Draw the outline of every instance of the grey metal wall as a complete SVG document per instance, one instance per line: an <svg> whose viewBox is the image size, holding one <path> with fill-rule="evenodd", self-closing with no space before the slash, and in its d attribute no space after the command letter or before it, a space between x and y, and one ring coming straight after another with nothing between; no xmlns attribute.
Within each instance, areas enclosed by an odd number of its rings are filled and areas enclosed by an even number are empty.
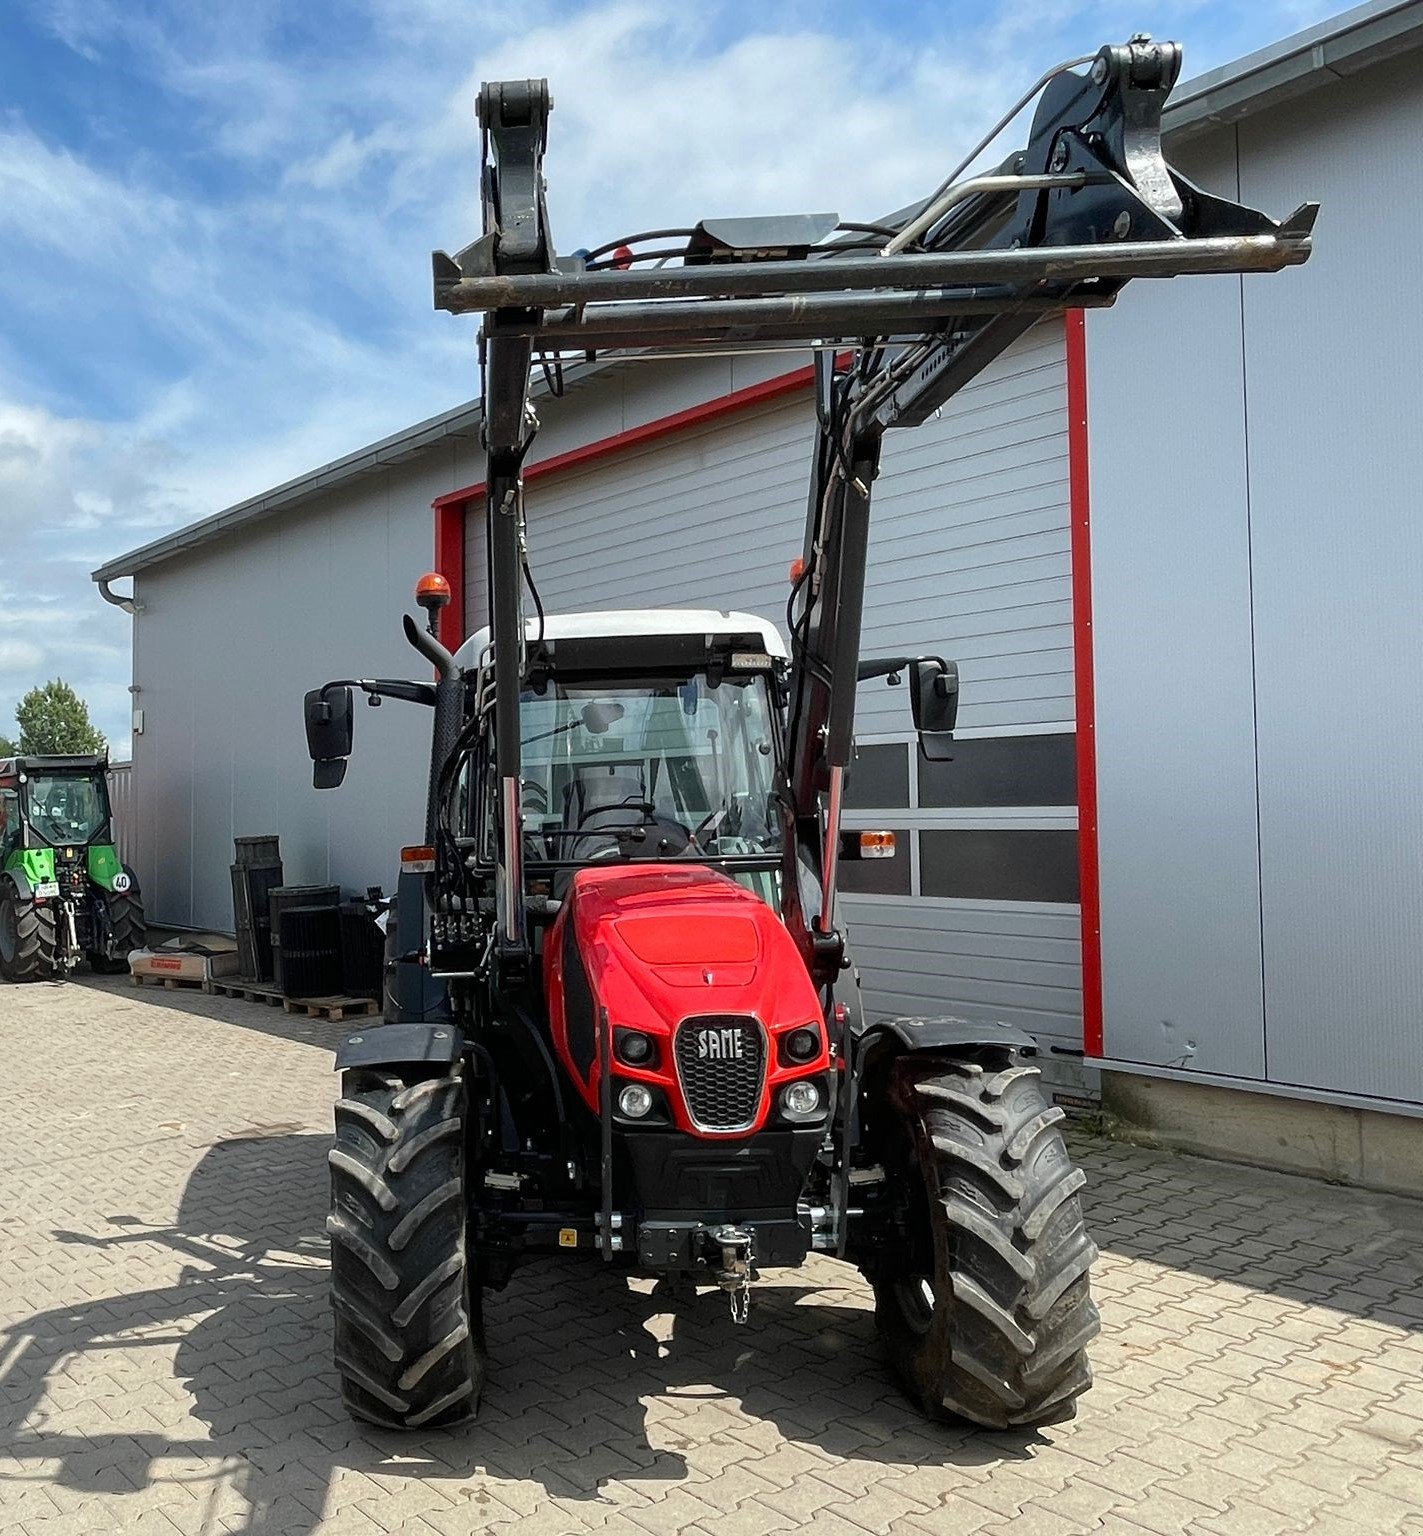
<svg viewBox="0 0 1423 1536"><path fill-rule="evenodd" d="M110 765L107 776L114 841L120 860L131 865L133 861L132 794L132 772L130 763L116 763Z"/></svg>
<svg viewBox="0 0 1423 1536"><path fill-rule="evenodd" d="M428 759L429 712L389 701L376 710L357 704L354 753L344 786L328 793L312 790L302 724L302 694L330 678L354 675L421 676L423 666L400 637L399 622L418 576L430 565L432 541L431 500L469 472L447 447L409 464L382 471L312 505L143 572L135 583L143 609L135 624L134 672L144 724L133 745L132 856L152 919L231 932L230 866L233 836L279 833L288 881L393 886L400 846L422 835Z"/></svg>
<svg viewBox="0 0 1423 1536"><path fill-rule="evenodd" d="M988 739L1071 733L1074 718L1063 342L1061 327L1042 328L1012 350L925 428L891 438L877 492L864 629L865 652L932 651L960 659L964 673L963 736ZM861 689L858 736L866 752L899 754L893 789L871 793L865 768L852 823L895 826L905 834L892 888L845 895L870 1001L880 1012L943 1011L1021 1022L1063 1052L1081 1051L1080 978L1075 872L1076 805L920 804L905 692L878 684ZM744 609L784 622L788 565L800 549L814 417L807 390L530 484L527 498L532 566L548 610L697 605ZM935 883L920 866L927 857L952 867L960 833L988 833L988 858L1004 847L1021 863L1033 858L1015 839L1043 830L1071 843L1072 884L1054 900L924 895ZM483 623L483 523L472 516L469 529L469 623ZM1058 1081L1077 1084L1075 1059L1066 1055L1054 1064Z"/></svg>
<svg viewBox="0 0 1423 1536"><path fill-rule="evenodd" d="M1423 92L1415 58L1399 58L1243 122L1192 151L1203 180L1278 213L1308 196L1322 201L1316 252L1307 268L1272 278L1181 283L1130 293L1118 311L1088 318L1106 1054L1132 1061L1394 1101L1423 1103L1423 791L1423 706L1412 676L1423 648L1417 596L1423 576L1423 522L1417 515L1416 441L1423 317L1412 296L1423 187L1417 151ZM1149 389L1141 382L1142 358L1159 368Z"/></svg>

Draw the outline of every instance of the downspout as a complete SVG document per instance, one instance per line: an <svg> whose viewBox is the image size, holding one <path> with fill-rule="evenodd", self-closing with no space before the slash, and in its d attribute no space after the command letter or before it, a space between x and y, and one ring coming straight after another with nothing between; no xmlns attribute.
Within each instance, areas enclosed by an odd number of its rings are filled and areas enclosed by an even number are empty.
<svg viewBox="0 0 1423 1536"><path fill-rule="evenodd" d="M137 601L135 597L118 594L111 590L108 578L95 578L101 597L107 602L120 608L130 615L136 615L144 610L144 605Z"/></svg>

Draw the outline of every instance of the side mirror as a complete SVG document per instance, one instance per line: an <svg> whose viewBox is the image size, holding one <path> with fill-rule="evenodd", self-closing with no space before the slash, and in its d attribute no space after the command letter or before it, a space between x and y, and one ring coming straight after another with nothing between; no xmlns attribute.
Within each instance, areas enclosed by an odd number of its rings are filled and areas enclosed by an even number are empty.
<svg viewBox="0 0 1423 1536"><path fill-rule="evenodd" d="M342 784L353 740L352 690L348 687L328 687L307 692L304 699L304 717L309 755L313 762L313 787L320 789L334 788Z"/></svg>
<svg viewBox="0 0 1423 1536"><path fill-rule="evenodd" d="M913 720L925 757L932 761L947 761L957 714L959 694L959 676L957 663L936 658L919 658L910 664L910 689Z"/></svg>

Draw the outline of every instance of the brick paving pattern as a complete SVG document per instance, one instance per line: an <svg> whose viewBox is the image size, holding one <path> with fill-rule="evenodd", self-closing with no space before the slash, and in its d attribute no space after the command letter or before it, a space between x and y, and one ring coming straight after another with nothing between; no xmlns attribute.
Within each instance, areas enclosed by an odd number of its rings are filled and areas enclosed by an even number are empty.
<svg viewBox="0 0 1423 1536"><path fill-rule="evenodd" d="M459 1431L409 1436L359 1427L342 1413L330 1367L324 1221L332 1046L344 1030L234 1001L115 982L0 989L0 1049L7 1099L0 1191L0 1530L29 1536L362 1533L718 1533L994 1533L1045 1536L1094 1531L1182 1533L1423 1532L1423 1208L1410 1202L1090 1140L1079 1143L1101 1258L1094 1277L1105 1329L1094 1351L1098 1380L1074 1423L1007 1438L923 1421L900 1397L877 1353L869 1293L851 1268L820 1258L800 1272L774 1271L755 1290L750 1326L734 1330L718 1295L674 1301L589 1261L531 1266L487 1306L492 1372L479 1421Z"/></svg>

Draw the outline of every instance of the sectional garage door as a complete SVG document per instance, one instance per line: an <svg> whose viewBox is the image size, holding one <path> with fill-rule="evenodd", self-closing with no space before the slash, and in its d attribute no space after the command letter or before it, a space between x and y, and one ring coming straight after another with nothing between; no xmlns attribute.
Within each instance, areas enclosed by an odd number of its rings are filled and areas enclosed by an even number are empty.
<svg viewBox="0 0 1423 1536"><path fill-rule="evenodd" d="M1053 324L1026 337L922 429L890 436L876 496L864 626L864 654L924 651L956 658L962 669L961 743L953 764L921 766L911 745L906 690L877 683L862 687L858 718L859 758L849 778L850 824L893 826L901 834L898 860L848 870L845 903L870 1008L878 1012L949 1012L1021 1023L1053 1053L1056 1082L1067 1091L1080 1087L1081 1024L1065 374L1062 327ZM529 546L534 573L548 611L642 606L708 606L745 609L784 623L788 564L800 551L813 421L808 389L531 482L528 491ZM483 520L469 518L466 621L471 629L485 622Z"/></svg>

